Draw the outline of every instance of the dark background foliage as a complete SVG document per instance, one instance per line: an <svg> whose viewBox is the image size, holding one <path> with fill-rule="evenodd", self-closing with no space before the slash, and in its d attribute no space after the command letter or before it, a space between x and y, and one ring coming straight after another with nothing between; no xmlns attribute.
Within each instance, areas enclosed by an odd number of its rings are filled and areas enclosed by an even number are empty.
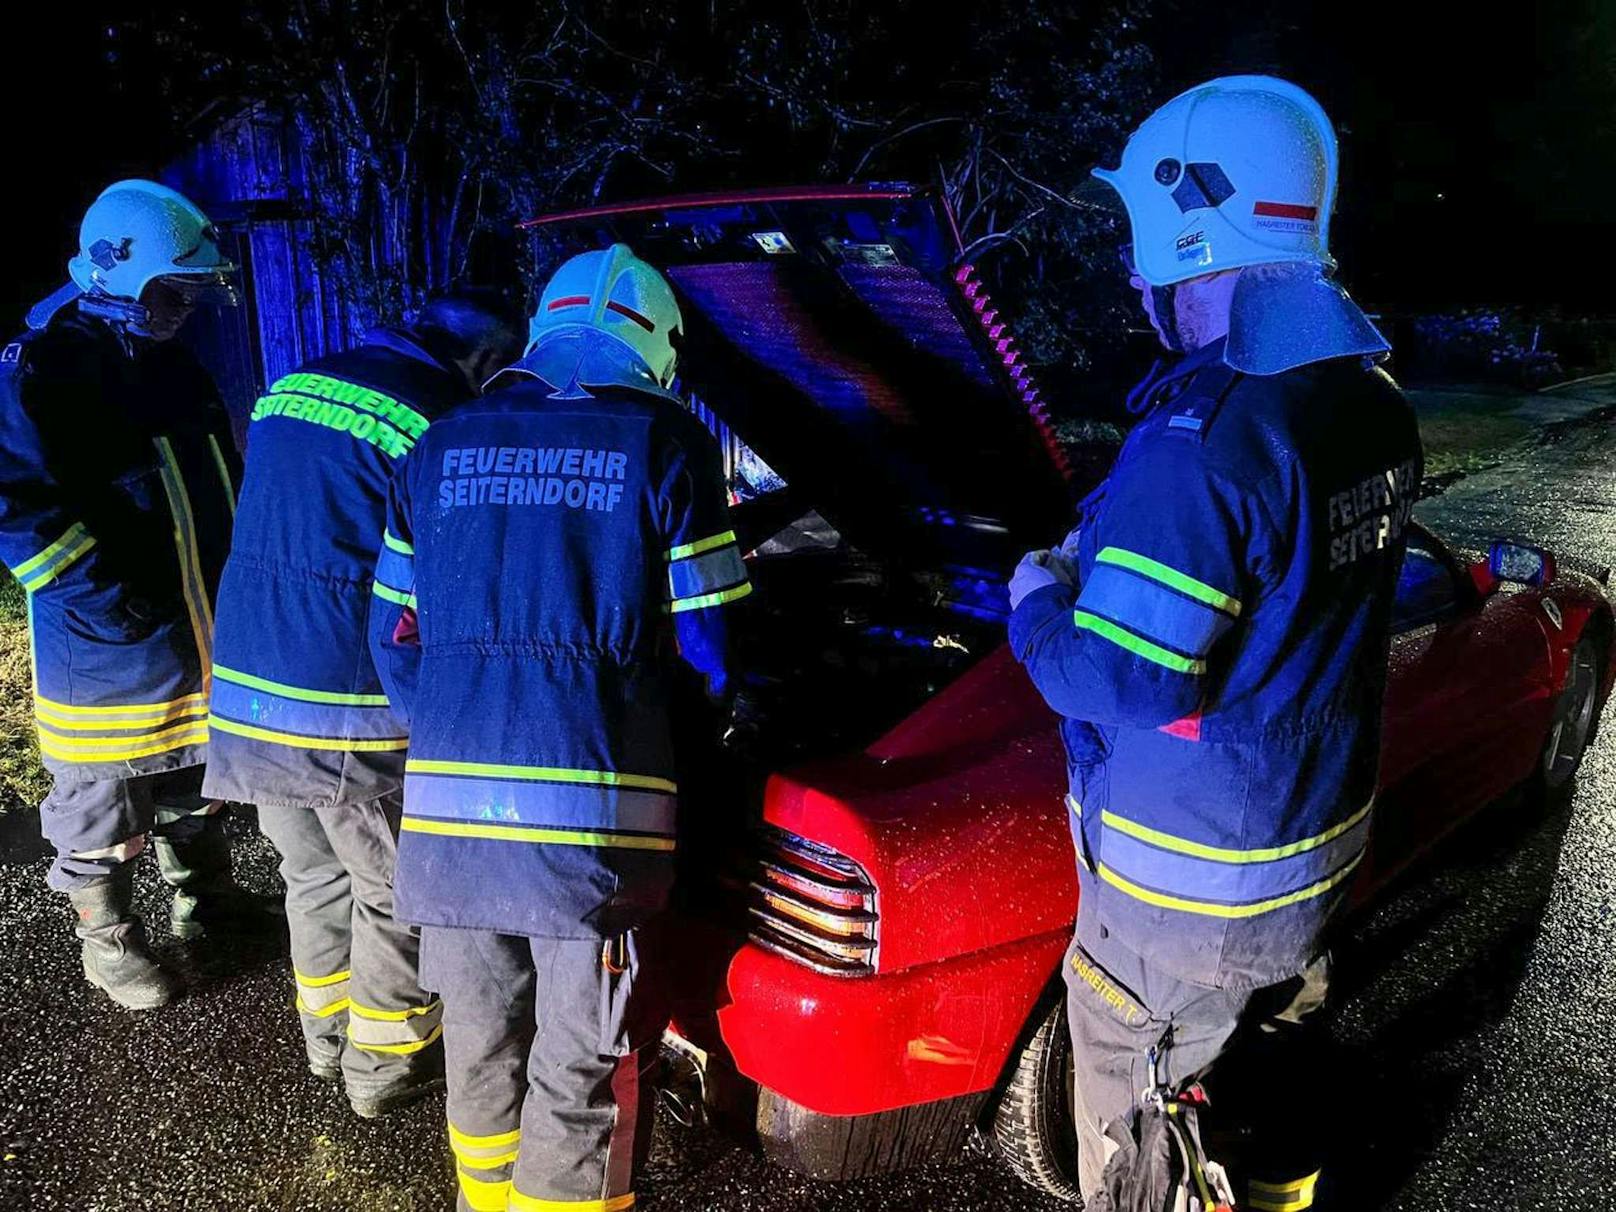
<svg viewBox="0 0 1616 1212"><path fill-rule="evenodd" d="M1557 0L1496 13L1475 6L1242 2L1210 7L1181 0L991 0L967 6L908 0L711 0L707 4L624 2L502 4L484 0L258 0L228 5L184 1L138 13L125 4L67 4L19 17L12 42L10 158L29 188L14 195L32 235L14 259L9 315L58 282L76 216L101 183L128 173L150 175L218 120L261 105L294 123L306 157L313 249L364 309L385 316L448 279L534 273L536 253L512 231L515 220L560 207L655 193L783 182L900 179L934 181L950 193L967 241L1048 382L1108 381L1118 362L1136 362L1143 344L1117 339L1134 320L1112 259L1115 219L1081 191L1091 164L1113 159L1127 130L1162 99L1208 76L1229 71L1278 71L1309 87L1335 116L1343 143L1343 196L1335 235L1345 280L1371 308L1396 314L1492 303L1549 312L1607 309L1591 265L1609 238L1616 112L1616 10L1598 0Z"/></svg>

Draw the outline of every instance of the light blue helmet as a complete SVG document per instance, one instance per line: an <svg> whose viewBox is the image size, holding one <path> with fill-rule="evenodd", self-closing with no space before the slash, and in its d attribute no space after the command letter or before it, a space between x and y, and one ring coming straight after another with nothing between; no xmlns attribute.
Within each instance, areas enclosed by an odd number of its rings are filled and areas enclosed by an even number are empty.
<svg viewBox="0 0 1616 1212"><path fill-rule="evenodd" d="M1328 230L1337 188L1337 140L1325 111L1306 91L1286 81L1268 76L1232 76L1215 79L1185 92L1160 107L1130 137L1117 170L1096 169L1093 175L1116 189L1127 210L1132 236L1132 264L1139 276L1151 286L1162 287L1218 271L1261 264L1304 263L1327 271L1335 267L1328 246Z"/></svg>
<svg viewBox="0 0 1616 1212"><path fill-rule="evenodd" d="M174 190L150 180L132 179L115 183L104 190L86 212L80 228L79 253L68 262L69 276L81 292L138 302L147 285L156 278L178 276L211 279L223 285L237 268L223 256L213 224L193 202Z"/></svg>
<svg viewBox="0 0 1616 1212"><path fill-rule="evenodd" d="M615 355L664 390L672 383L677 363L677 344L682 334L682 316L672 289L660 273L620 243L572 257L558 268L545 288L530 324L528 353L555 342L593 353L592 361L610 360Z"/></svg>

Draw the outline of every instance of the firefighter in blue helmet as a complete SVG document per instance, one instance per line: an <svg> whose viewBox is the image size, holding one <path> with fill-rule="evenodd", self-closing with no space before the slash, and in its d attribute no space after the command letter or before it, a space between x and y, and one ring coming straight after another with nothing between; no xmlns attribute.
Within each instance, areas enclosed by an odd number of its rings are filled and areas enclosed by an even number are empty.
<svg viewBox="0 0 1616 1212"><path fill-rule="evenodd" d="M211 702L212 752L205 791L214 796L258 803L260 824L281 855L299 1013L310 1070L328 1081L342 1080L355 1113L371 1118L415 1099L441 1080L440 1005L419 985L417 934L393 918L392 878L401 805L406 726L387 704L370 657L366 627L389 478L444 410L475 395L484 381L521 351L521 312L496 291L471 289L432 298L406 326L377 330L352 349L318 358L276 381L253 409L233 548L221 584Z"/></svg>
<svg viewBox="0 0 1616 1212"><path fill-rule="evenodd" d="M1388 346L1332 279L1326 232L1336 188L1336 140L1323 110L1302 90L1273 78L1217 79L1166 104L1129 139L1119 170L1096 173L1120 193L1131 227L1130 272L1173 363L1156 369L1129 398L1137 420L1106 482L1082 505L1078 526L1059 550L1029 554L1012 579L1013 650L1062 721L1081 894L1076 934L1064 966L1076 1063L1080 1185L1090 1207L1142 1208L1142 1192L1163 1189L1165 1159L1202 1155L1191 1131L1207 1066L1230 1053L1210 1085L1223 1104L1250 1102L1264 1151L1233 1171L1242 1209L1299 1212L1315 1202L1318 1093L1290 1060L1275 1060L1324 993L1320 932L1349 889L1371 829L1392 602L1422 465L1415 420L1395 384L1376 364ZM1229 1195L1219 1166L1177 1163L1176 1175L1208 1206ZM1273 1079L1273 1098L1233 1093Z"/></svg>
<svg viewBox="0 0 1616 1212"><path fill-rule="evenodd" d="M661 1032L656 984L641 971L644 929L664 905L672 877L677 793L668 711L681 656L719 699L727 692L726 608L751 588L731 524L717 443L670 391L682 318L667 282L621 244L566 261L543 292L527 352L480 401L433 425L395 478L376 578L371 640L388 697L411 725L397 883L399 916L422 926L422 980L444 995L449 1131L458 1166L460 1209L622 1209L632 1206L634 1166L647 1145L651 1108L639 1085Z"/></svg>
<svg viewBox="0 0 1616 1212"><path fill-rule="evenodd" d="M227 298L234 267L223 257L209 219L185 197L154 182L132 179L109 186L86 211L68 284L31 310L28 332L0 351L0 555L26 590L34 670L34 702L41 756L55 783L41 807L42 830L57 852L47 882L67 894L77 914L85 976L127 1009L164 1005L178 990L176 978L155 961L131 904L132 861L153 836L161 873L176 890L170 915L173 933L189 939L255 908L233 883L218 803L201 795L213 597L229 544L238 462L223 407L210 375L173 338L194 307L210 297Z"/></svg>

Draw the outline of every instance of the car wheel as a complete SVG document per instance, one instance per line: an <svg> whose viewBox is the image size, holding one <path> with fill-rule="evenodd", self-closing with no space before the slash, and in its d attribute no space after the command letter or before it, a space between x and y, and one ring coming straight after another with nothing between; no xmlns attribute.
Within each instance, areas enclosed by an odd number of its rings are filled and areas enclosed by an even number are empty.
<svg viewBox="0 0 1616 1212"><path fill-rule="evenodd" d="M1073 1203L1079 1200L1076 1136L1073 1111L1074 1079L1071 1043L1063 1000L1058 998L1023 1049L994 1112L991 1135L997 1152L1022 1182Z"/></svg>
<svg viewBox="0 0 1616 1212"><path fill-rule="evenodd" d="M1595 639L1586 636L1580 639L1572 655L1565 686L1556 704L1534 779L1534 790L1545 803L1558 804L1568 799L1573 789L1575 776L1592 737L1598 706L1600 651Z"/></svg>

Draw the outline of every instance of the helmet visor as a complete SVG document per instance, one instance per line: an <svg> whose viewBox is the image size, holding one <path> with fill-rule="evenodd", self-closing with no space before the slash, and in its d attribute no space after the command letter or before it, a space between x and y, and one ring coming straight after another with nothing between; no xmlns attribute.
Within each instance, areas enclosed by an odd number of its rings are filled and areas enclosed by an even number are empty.
<svg viewBox="0 0 1616 1212"><path fill-rule="evenodd" d="M175 295L186 306L194 308L199 306L236 307L240 302L233 276L233 267L222 267L202 272L165 274L154 278L149 285L158 284Z"/></svg>

